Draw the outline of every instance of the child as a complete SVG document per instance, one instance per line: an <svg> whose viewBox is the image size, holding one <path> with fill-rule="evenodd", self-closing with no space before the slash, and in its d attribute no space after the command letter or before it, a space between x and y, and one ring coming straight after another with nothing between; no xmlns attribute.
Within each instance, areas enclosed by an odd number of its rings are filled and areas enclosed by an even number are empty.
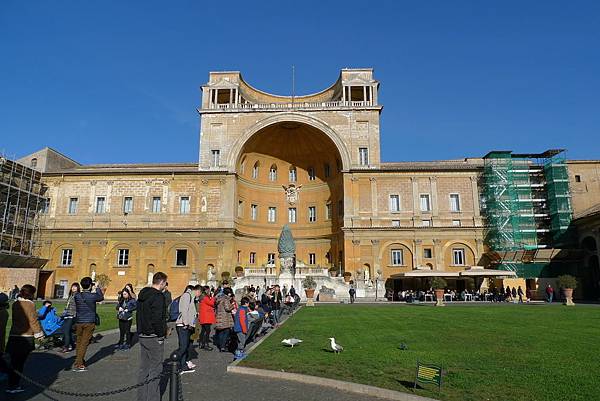
<svg viewBox="0 0 600 401"><path fill-rule="evenodd" d="M246 336L248 332L249 327L248 316L248 311L249 297L243 297L240 302L240 306L237 310L234 319L234 331L236 332L238 341L237 349L235 353L235 359L237 360L245 358L244 349L245 348Z"/></svg>
<svg viewBox="0 0 600 401"><path fill-rule="evenodd" d="M51 335L56 333L60 330L62 325L62 321L56 313L56 309L52 306L52 302L48 300L45 300L42 307L37 311L39 320L45 335Z"/></svg>

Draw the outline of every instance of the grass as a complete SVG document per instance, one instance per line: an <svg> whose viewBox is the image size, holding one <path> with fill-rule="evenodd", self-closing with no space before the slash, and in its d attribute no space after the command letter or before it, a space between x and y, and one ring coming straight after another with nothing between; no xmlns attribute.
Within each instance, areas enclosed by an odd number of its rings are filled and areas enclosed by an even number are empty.
<svg viewBox="0 0 600 401"><path fill-rule="evenodd" d="M600 338L600 307L582 306L571 307L538 305L456 306L441 308L418 306L319 305L313 308L303 308L248 356L241 366L294 372L367 384L410 393L414 381L416 361L442 364L446 373L441 395L433 385L424 385L416 394L444 400L584 400L597 399L600 389L597 370L600 365L598 342ZM346 348L339 356L326 351L331 336ZM295 337L305 340L300 346L291 349L281 346L281 339ZM398 350L400 343L405 343L409 350Z"/></svg>
<svg viewBox="0 0 600 401"><path fill-rule="evenodd" d="M106 303L102 304L98 304L97 308L97 312L100 317L100 326L96 328L95 332L96 332L118 328L118 324L116 316L116 312L115 308L116 304L112 303ZM57 301L53 301L53 306L56 308L58 316L63 312L66 302ZM7 329L6 333L8 334L12 325L12 320L10 314L12 309L12 303L9 309L9 316ZM42 301L36 301L36 310L42 307Z"/></svg>

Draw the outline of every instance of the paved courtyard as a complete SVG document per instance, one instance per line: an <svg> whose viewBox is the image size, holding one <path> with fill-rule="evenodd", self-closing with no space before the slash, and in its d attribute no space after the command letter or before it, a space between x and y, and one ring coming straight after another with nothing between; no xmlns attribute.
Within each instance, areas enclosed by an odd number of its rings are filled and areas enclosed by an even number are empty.
<svg viewBox="0 0 600 401"><path fill-rule="evenodd" d="M198 357L195 361L198 366L195 373L182 376L184 400L200 400L223 401L242 400L265 401L295 399L293 400L354 401L381 400L319 386L309 385L284 380L266 379L226 372L226 367L232 360L231 354L198 350ZM117 334L109 334L102 338L99 343L91 345L88 351L89 371L84 373L71 372L70 368L74 357L73 353L66 355L52 351L34 352L28 361L25 373L33 379L61 390L84 392L106 391L131 385L137 382L137 372L139 361L139 345L135 345L129 352L114 351L113 347L117 339ZM8 395L5 399L18 401L25 400L68 400L81 398L63 396L48 392L44 393L31 385L24 383L25 392L19 395ZM110 397L92 398L103 400L128 400L135 399L135 390ZM167 341L166 350L171 351L177 347L177 339L173 334ZM6 383L1 383L0 388L3 398ZM162 398L168 400L168 388Z"/></svg>

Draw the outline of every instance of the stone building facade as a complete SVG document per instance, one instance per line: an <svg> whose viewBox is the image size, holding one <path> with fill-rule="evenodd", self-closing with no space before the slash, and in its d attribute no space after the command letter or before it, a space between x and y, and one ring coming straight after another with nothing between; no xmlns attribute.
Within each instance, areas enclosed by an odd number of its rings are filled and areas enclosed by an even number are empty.
<svg viewBox="0 0 600 401"><path fill-rule="evenodd" d="M172 289L178 293L188 282L205 281L209 270L234 275L236 269L278 268L277 237L283 225L290 224L297 246L296 258L308 266L350 272L356 278L385 280L415 270L461 271L481 263L485 251L478 181L483 163L480 158L429 162L381 162L380 157L380 115L383 107L378 102L378 84L371 69L346 69L332 86L314 95L289 97L267 94L248 85L238 72L212 72L202 91L199 163L183 164L81 165L65 157L64 163L54 163L43 171L50 201L44 221L41 255L50 260L42 270L48 279L42 293L50 297L84 275L106 274L112 279L108 291L114 293L128 282L143 287L155 271L167 272ZM23 163L42 158L39 152L21 159Z"/></svg>

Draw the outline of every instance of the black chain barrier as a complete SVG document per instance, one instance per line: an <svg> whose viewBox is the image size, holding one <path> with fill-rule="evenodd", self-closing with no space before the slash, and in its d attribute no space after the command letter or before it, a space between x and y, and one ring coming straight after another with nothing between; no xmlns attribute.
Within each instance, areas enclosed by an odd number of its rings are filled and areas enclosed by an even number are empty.
<svg viewBox="0 0 600 401"><path fill-rule="evenodd" d="M146 380L140 383L118 389L101 392L85 393L71 392L50 387L38 382L15 370L9 365L9 369L22 379L34 386L46 391L57 394L74 397L87 397L91 398L96 397L104 397L124 393L139 388L156 381L164 377L168 377L170 382L170 401L184 401L183 396L183 390L181 385L178 366L176 362L170 362L170 371L165 370L155 377Z"/></svg>

